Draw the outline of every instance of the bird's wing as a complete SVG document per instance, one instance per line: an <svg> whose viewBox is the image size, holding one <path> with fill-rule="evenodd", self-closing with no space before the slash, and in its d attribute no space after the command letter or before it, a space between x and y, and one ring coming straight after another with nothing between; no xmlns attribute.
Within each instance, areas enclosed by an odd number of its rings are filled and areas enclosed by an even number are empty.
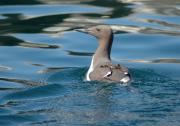
<svg viewBox="0 0 180 126"><path fill-rule="evenodd" d="M90 73L90 79L93 80L100 80L115 81L119 81L123 78L128 74L128 70L127 68L122 66L118 64L116 65L108 64L104 64L102 65L96 66L93 72Z"/></svg>

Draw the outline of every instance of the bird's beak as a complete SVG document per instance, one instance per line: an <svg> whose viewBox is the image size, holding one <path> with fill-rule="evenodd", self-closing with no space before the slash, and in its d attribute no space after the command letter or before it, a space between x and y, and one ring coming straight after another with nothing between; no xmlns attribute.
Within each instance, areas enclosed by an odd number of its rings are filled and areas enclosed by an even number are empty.
<svg viewBox="0 0 180 126"><path fill-rule="evenodd" d="M89 29L76 29L76 31L88 34L92 33L91 32L91 30Z"/></svg>

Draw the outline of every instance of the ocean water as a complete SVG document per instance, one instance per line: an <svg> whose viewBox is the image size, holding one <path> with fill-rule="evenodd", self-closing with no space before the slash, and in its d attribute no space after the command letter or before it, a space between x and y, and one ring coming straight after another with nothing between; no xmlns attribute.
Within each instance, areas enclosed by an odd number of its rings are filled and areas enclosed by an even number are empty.
<svg viewBox="0 0 180 126"><path fill-rule="evenodd" d="M0 3L0 125L5 126L14 126L18 125L35 126L43 125L58 126L171 126L180 126L180 25L180 0L87 0L9 0L1 0ZM129 68L132 78L132 82L127 85L123 85L118 83L88 82L84 81L85 74L90 64L92 56L98 45L96 39L89 35L81 33L75 31L75 29L97 25L106 24L112 27L114 34L114 40L111 57L113 62L122 64Z"/></svg>

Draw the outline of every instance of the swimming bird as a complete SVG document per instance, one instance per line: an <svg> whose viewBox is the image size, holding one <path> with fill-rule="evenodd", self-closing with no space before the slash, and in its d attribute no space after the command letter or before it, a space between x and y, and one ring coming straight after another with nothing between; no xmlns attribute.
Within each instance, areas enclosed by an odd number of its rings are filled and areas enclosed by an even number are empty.
<svg viewBox="0 0 180 126"><path fill-rule="evenodd" d="M110 53L111 55L111 49L113 41L113 33L111 27L107 25L100 25L96 26L84 29L79 29L75 30L77 31L89 34L94 36L98 39L99 45L97 49L92 57L91 64L87 72L86 76L86 80L89 81L97 80L98 81L113 82L128 83L131 79L129 72L127 68L119 64L113 64L111 60Z"/></svg>

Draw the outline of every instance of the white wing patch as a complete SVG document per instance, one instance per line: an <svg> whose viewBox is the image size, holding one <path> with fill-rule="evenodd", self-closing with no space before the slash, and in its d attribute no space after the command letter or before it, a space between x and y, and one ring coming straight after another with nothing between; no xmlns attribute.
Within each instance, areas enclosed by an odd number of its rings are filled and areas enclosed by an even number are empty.
<svg viewBox="0 0 180 126"><path fill-rule="evenodd" d="M129 72L124 72L125 75L129 74L127 73Z"/></svg>
<svg viewBox="0 0 180 126"><path fill-rule="evenodd" d="M109 71L102 77L106 78L104 77L110 77L108 76L112 75L112 71Z"/></svg>

